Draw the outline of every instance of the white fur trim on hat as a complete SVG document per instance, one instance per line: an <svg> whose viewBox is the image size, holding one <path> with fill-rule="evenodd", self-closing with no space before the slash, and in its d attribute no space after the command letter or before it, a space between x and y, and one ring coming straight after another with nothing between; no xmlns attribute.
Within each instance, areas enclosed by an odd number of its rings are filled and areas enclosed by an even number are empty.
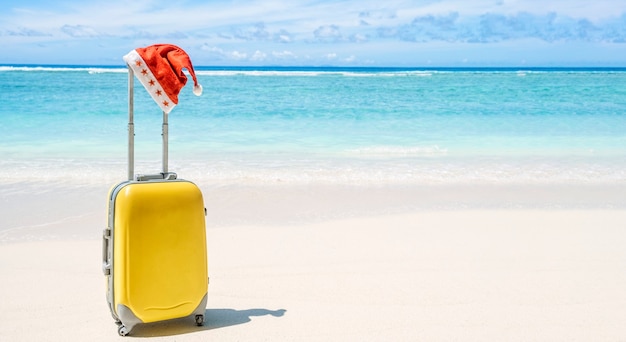
<svg viewBox="0 0 626 342"><path fill-rule="evenodd" d="M157 104L165 113L169 113L176 105L176 104L163 89L146 63L136 50L133 50L123 57L124 60L133 71L136 77L145 88Z"/></svg>

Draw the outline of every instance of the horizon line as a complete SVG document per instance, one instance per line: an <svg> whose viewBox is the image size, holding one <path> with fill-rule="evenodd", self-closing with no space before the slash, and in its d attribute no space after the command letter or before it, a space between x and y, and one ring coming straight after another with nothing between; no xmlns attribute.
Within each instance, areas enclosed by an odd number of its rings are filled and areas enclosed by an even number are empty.
<svg viewBox="0 0 626 342"><path fill-rule="evenodd" d="M484 69L533 69L537 70L546 69L552 70L561 69L567 70L576 69L622 69L626 70L626 64L622 65L593 65L589 64L573 65L476 65L470 66L466 65L412 66L397 66L391 65L383 66L361 65L193 65L194 69L218 69L245 70L274 68L279 69L354 69L387 70L391 69L408 70L429 70L450 69L461 70L465 69L469 70ZM46 67L53 68L57 67L72 68L126 68L125 64L103 64L39 63L0 63L0 67Z"/></svg>

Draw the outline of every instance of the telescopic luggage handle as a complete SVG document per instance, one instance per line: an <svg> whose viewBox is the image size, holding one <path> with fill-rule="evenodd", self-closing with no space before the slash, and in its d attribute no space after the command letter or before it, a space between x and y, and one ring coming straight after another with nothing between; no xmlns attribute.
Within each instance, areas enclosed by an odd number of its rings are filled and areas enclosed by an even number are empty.
<svg viewBox="0 0 626 342"><path fill-rule="evenodd" d="M144 176L138 175L135 178L134 169L134 89L134 72L130 66L128 66L128 105L129 103L128 111L129 115L128 128L128 179L131 180L135 179L142 180L155 178L166 179L176 178L175 174L170 174L168 170L168 114L163 110L162 137L162 172L158 177Z"/></svg>
<svg viewBox="0 0 626 342"><path fill-rule="evenodd" d="M177 175L168 172L168 114L178 103L178 94L180 90L187 82L187 78L182 69L187 69L193 80L194 84L193 93L197 96L202 95L202 87L198 82L190 59L186 52L179 47L169 44L157 44L146 47L134 49L123 57L129 69L129 87L128 91L129 97L129 109L128 138L129 142L128 155L128 180L175 179ZM162 173L158 175L134 176L134 124L133 120L134 104L134 76L137 72L138 79L163 112L163 128L162 132L163 142Z"/></svg>

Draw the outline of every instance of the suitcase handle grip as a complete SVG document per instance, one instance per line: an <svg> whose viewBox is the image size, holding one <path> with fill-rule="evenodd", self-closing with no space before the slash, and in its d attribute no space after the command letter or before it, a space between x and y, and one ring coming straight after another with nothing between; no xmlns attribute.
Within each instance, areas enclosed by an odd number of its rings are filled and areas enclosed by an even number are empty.
<svg viewBox="0 0 626 342"><path fill-rule="evenodd" d="M128 112L129 116L128 127L128 180L134 180L134 99L134 73L131 67L127 65L128 69ZM163 142L162 151L162 174L168 174L168 139L169 135L168 122L168 114L163 110L162 137Z"/></svg>
<svg viewBox="0 0 626 342"><path fill-rule="evenodd" d="M110 228L106 228L103 232L102 258L102 269L105 276L107 276L111 274L111 265L109 257L109 245L111 237L111 230Z"/></svg>

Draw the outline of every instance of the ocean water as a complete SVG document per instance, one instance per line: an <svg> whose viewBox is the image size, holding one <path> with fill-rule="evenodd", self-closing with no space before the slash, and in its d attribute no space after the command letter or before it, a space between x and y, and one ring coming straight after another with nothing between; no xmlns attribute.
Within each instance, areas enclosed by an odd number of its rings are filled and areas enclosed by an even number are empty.
<svg viewBox="0 0 626 342"><path fill-rule="evenodd" d="M515 183L626 183L626 69L554 69L320 68L222 68L196 67L198 78L204 89L202 97L193 96L190 83L181 91L179 104L169 115L170 169L185 178L206 184L313 183L383 185L396 184ZM128 96L126 67L45 66L0 66L0 91L3 101L0 107L0 183L39 182L115 183L126 178ZM136 172L151 173L160 172L162 113L137 80L135 86Z"/></svg>

